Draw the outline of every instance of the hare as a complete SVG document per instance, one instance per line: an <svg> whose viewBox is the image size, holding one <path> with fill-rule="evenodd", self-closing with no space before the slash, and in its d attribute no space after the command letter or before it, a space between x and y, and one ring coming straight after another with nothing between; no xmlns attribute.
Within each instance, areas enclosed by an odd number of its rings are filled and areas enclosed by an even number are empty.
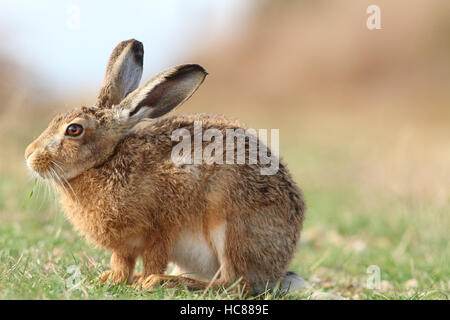
<svg viewBox="0 0 450 320"><path fill-rule="evenodd" d="M245 128L238 123L222 117L203 114L160 118L187 100L203 82L207 74L200 65L192 64L181 65L160 73L138 88L143 68L143 44L132 39L117 44L109 59L103 84L95 105L91 107L82 107L55 117L39 137L26 148L25 156L28 167L41 178L52 180L58 187L62 207L75 228L90 242L111 252L110 270L103 273L100 278L115 283L139 283L144 289L152 289L163 284L168 287L184 286L189 289L223 288L240 279L239 286L250 293L258 293L281 285L286 291L294 289L303 279L286 270L296 250L304 217L305 205L302 194L282 162L274 175L262 175L259 170L262 164L179 164L171 160L171 151L175 143L171 137L172 131L183 128L192 133L195 121L201 121L204 128L214 128L223 132L228 128ZM176 276L166 274L169 262L173 262L184 275ZM142 258L143 272L138 274L133 273L137 258Z"/></svg>

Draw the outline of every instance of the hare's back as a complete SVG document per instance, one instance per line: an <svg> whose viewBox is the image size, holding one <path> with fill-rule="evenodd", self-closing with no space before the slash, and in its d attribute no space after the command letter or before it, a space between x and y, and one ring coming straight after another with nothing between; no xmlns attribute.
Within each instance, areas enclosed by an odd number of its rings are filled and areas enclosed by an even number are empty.
<svg viewBox="0 0 450 320"><path fill-rule="evenodd" d="M151 119L142 121L135 126L134 131L141 134L165 136L171 137L173 132L178 129L186 129L193 133L195 125L197 129L201 128L203 132L209 129L218 129L221 131L228 129L237 129L239 128L246 129L245 125L236 120L232 120L225 117L225 116L200 113L198 114L180 115L176 115L155 120Z"/></svg>
<svg viewBox="0 0 450 320"><path fill-rule="evenodd" d="M245 139L245 160L243 164L237 162L237 146L235 146L231 163L226 160L226 135L228 129L240 129L247 130L247 127L236 120L230 120L223 116L204 114L193 114L191 115L178 115L153 121L145 121L137 126L136 134L145 140L151 151L148 156L153 158L153 163L171 163L172 169L194 174L191 178L204 180L202 184L212 194L222 193L226 194L230 201L247 205L251 208L256 206L267 207L273 206L284 207L290 212L294 211L296 215L302 215L304 204L301 192L292 178L286 166L281 159L277 158L276 170L269 172L263 170L268 164L262 164L259 154L255 162L250 161L249 139ZM204 158L199 164L195 162L194 150L196 142L195 135L202 134L202 155L205 156L205 151L213 139L205 139L205 132L210 129L218 130L222 135L223 154L221 162L207 163ZM173 137L177 130L184 130L189 134L191 150L190 163L176 164L172 158L174 147L181 142L180 137L177 133L178 139ZM269 155L271 150L266 148ZM259 146L260 141L256 140Z"/></svg>

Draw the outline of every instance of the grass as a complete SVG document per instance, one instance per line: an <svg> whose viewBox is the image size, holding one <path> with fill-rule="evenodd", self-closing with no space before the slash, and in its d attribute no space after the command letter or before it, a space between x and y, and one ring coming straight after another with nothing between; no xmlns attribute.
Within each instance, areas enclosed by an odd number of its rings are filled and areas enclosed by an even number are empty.
<svg viewBox="0 0 450 320"><path fill-rule="evenodd" d="M423 154L415 142L409 142L399 156L401 134L392 138L383 126L383 135L378 131L364 133L364 143L359 143L352 133L356 128L348 127L349 123L335 127L330 123L321 125L340 134L326 136L307 127L312 118L305 120L303 126L287 124L281 132L281 152L305 195L308 207L301 243L290 269L296 271L311 284L312 288L304 292L278 297L268 294L259 297L265 299L308 299L317 297L317 292L326 292L350 299L448 299L450 295L450 259L448 232L450 228L448 186L444 172L435 171L449 160L448 153L443 153L439 145L428 145L426 167L416 158ZM232 293L190 292L182 289L162 289L146 292L127 286L100 285L95 279L108 267L109 253L90 245L75 232L60 210L53 195L41 187L34 187L34 180L28 177L22 157L24 147L34 132L20 133L11 130L3 132L1 141L0 197L0 299L234 299L243 297ZM380 270L378 287L370 289L367 285L373 270ZM429 173L434 173L434 179L430 178Z"/></svg>

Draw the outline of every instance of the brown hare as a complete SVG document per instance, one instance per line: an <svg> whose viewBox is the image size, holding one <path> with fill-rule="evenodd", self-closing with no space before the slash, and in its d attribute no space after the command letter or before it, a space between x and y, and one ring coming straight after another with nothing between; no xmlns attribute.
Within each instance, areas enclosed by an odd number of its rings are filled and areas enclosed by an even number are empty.
<svg viewBox="0 0 450 320"><path fill-rule="evenodd" d="M103 84L96 103L93 107L84 107L56 116L42 134L27 147L25 154L27 165L42 178L52 180L58 185L62 207L77 230L91 242L112 252L110 267L100 278L104 281L138 283L147 290L163 284L168 287L185 286L189 289L226 288L240 278L239 286L254 294L280 286L286 291L297 288L302 279L287 269L296 249L304 216L305 206L302 194L282 162L274 175L264 175L260 173L261 163L229 164L181 164L173 161L171 155L175 143L171 136L176 129L185 129L192 133L195 121L201 121L204 128L213 128L223 132L230 128L243 128L239 123L217 116L203 115L175 116L157 119L185 102L201 85L207 74L201 66L193 64L181 65L160 73L138 88L142 73L143 59L143 45L133 39L118 44L110 56ZM164 273L171 261L183 275L175 277ZM141 257L143 262L143 273L134 274L136 260Z"/></svg>

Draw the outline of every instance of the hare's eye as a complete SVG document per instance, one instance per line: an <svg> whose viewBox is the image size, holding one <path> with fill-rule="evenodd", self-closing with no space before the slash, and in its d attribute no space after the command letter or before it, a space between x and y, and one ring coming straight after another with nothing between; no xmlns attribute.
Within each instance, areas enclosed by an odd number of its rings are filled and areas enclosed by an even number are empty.
<svg viewBox="0 0 450 320"><path fill-rule="evenodd" d="M66 131L66 135L74 137L81 135L83 132L83 127L79 124L71 124L67 127Z"/></svg>

